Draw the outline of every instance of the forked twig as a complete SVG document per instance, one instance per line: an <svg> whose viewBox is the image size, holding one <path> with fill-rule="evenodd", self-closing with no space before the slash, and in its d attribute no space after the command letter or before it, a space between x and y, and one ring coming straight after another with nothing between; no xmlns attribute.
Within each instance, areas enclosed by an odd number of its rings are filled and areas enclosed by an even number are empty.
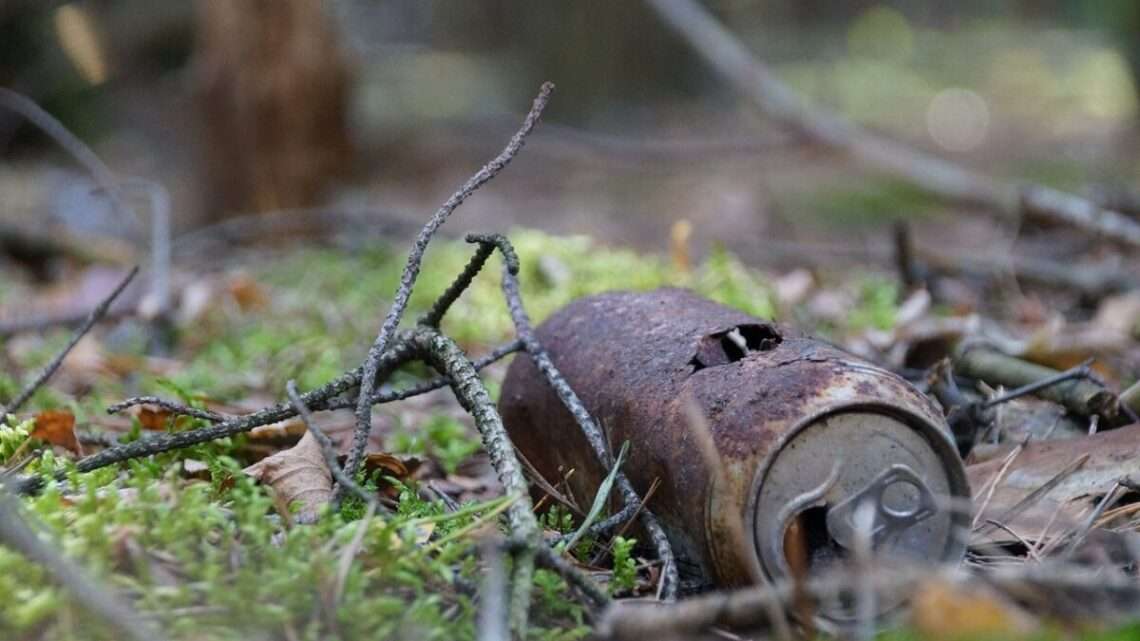
<svg viewBox="0 0 1140 641"><path fill-rule="evenodd" d="M519 268L519 262L513 248L504 236L500 234L483 235L467 234L466 242L478 244L476 251L462 272L435 302L429 311L419 320L418 324L431 327L438 327L449 308L470 285L494 251L499 249L505 260L507 269L516 274Z"/></svg>
<svg viewBox="0 0 1140 641"><path fill-rule="evenodd" d="M182 448L247 432L257 427L274 423L296 416L296 411L289 402L285 401L245 415L226 420L211 426L188 431L163 434L110 448L84 458L76 463L77 472L87 472L120 462ZM319 388L303 394L301 398L309 408L318 408L324 403L357 386L360 380L361 369L357 367ZM389 371L414 358L411 347L404 341L397 341L381 360L381 371ZM15 482L14 490L22 494L38 491L42 485L42 479L38 477L24 477ZM63 479L62 473L58 478Z"/></svg>
<svg viewBox="0 0 1140 641"><path fill-rule="evenodd" d="M520 128L514 135L501 153L478 171L435 212L416 238L404 269L393 301L364 363L355 413L356 422L352 447L345 466L347 474L351 477L355 475L363 455L371 425L372 404L371 398L376 387L380 359L391 342L402 317L421 267L423 255L434 234L456 208L478 189L497 175L516 155L535 126L555 86L548 82L543 84Z"/></svg>
<svg viewBox="0 0 1140 641"><path fill-rule="evenodd" d="M215 423L222 422L236 417L223 414L206 409L198 408L155 396L137 396L111 405L106 408L107 414L115 414L135 406L144 405L152 405L165 410L175 415L182 415L205 420Z"/></svg>

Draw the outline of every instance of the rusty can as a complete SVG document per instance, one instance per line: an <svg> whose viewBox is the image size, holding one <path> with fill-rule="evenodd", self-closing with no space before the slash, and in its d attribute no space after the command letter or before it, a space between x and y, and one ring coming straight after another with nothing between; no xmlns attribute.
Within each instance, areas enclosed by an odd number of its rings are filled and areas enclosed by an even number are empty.
<svg viewBox="0 0 1140 641"><path fill-rule="evenodd" d="M613 452L625 441L631 443L623 470L641 494L657 483L649 505L659 518L675 550L683 576L723 588L794 576L797 561L813 572L851 555L856 507L866 502L876 506L868 534L879 556L956 562L964 555L969 490L964 469L941 413L927 398L901 378L830 345L675 288L642 293L614 292L579 299L556 313L537 329L537 338L601 427ZM500 411L517 449L547 481L570 492L579 505L589 506L604 474L574 420L527 357L512 362L502 388ZM797 532L802 550L789 556L789 532ZM847 612L838 605L824 616L843 618ZM705 420L693 421L695 410Z"/></svg>

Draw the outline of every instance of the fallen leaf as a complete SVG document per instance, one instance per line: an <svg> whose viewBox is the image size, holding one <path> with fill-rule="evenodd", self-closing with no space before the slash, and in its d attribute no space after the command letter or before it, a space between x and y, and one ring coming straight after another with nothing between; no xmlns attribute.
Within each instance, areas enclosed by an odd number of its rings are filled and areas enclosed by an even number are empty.
<svg viewBox="0 0 1140 641"><path fill-rule="evenodd" d="M373 472L380 471L384 474L390 476L400 479L406 478L409 474L408 468L402 460L396 456L389 453L381 452L373 452L367 454L365 458L364 464L367 476L371 477Z"/></svg>
<svg viewBox="0 0 1140 641"><path fill-rule="evenodd" d="M134 408L132 413L139 422L143 429L153 431L165 431L171 416L171 412L156 406L146 405L139 405Z"/></svg>
<svg viewBox="0 0 1140 641"><path fill-rule="evenodd" d="M1059 534L1079 521L1096 499L1110 490L1119 478L1140 474L1140 423L1080 438L1028 442L1003 472L1007 457L999 456L967 467L967 474L981 510L977 523L982 524L995 519L1030 540L1044 529L1045 525L1052 521L1051 533ZM1050 489L1017 515L1008 517L1010 510L1043 486L1063 474L1061 479ZM993 530L991 541L1008 541L1002 532ZM989 498L989 489L999 473L997 484ZM1083 463L1075 465L1083 457Z"/></svg>
<svg viewBox="0 0 1140 641"><path fill-rule="evenodd" d="M75 416L68 410L47 410L38 414L35 418L35 426L30 436L46 443L63 447L78 455L83 455L82 448L75 434Z"/></svg>
<svg viewBox="0 0 1140 641"><path fill-rule="evenodd" d="M965 585L942 579L930 579L918 585L911 606L911 621L918 638L942 640L989 638L998 639L1023 638L1039 632L1041 625L1027 613L1010 602L996 591L977 582Z"/></svg>
<svg viewBox="0 0 1140 641"><path fill-rule="evenodd" d="M238 273L231 276L226 283L227 290L242 312L256 311L264 309L269 304L269 297L261 286L253 277L245 273Z"/></svg>
<svg viewBox="0 0 1140 641"><path fill-rule="evenodd" d="M373 452L367 454L364 461L364 467L366 478L373 479L376 472L380 472L381 477L390 477L402 482L412 478L421 467L423 462L420 458L409 456L399 456L384 452ZM384 483L380 490L388 498L397 499L400 491L390 483Z"/></svg>
<svg viewBox="0 0 1140 641"><path fill-rule="evenodd" d="M319 444L311 433L307 432L294 447L277 453L246 468L242 471L270 487L287 504L298 504L296 515L298 522L310 522L315 519L320 509L332 500L332 479Z"/></svg>

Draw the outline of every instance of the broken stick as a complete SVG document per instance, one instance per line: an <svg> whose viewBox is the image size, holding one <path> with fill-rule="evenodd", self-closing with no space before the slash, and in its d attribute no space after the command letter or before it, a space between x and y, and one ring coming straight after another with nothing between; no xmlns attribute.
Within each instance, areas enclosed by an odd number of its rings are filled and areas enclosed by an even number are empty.
<svg viewBox="0 0 1140 641"><path fill-rule="evenodd" d="M986 346L976 344L963 346L955 357L955 371L962 375L1009 387L1022 387L1056 377L1062 372L1004 354ZM1116 396L1103 386L1087 378L1074 378L1034 391L1037 395L1062 405L1071 411L1086 416L1098 415L1107 420L1115 420L1118 415L1118 402Z"/></svg>

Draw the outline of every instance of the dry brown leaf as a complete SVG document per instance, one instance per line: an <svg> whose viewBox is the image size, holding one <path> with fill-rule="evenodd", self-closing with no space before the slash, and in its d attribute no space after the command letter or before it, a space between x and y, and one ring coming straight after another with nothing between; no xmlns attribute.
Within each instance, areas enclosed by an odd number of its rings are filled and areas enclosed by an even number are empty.
<svg viewBox="0 0 1140 641"><path fill-rule="evenodd" d="M160 407L148 405L140 405L133 408L133 415L139 422L143 429L153 431L165 431L171 416L171 412Z"/></svg>
<svg viewBox="0 0 1140 641"><path fill-rule="evenodd" d="M30 436L46 443L63 447L78 455L83 455L82 448L75 434L75 416L68 410L47 410L38 414L35 418L35 426Z"/></svg>
<svg viewBox="0 0 1140 641"><path fill-rule="evenodd" d="M295 418L290 418L279 422L257 427L249 432L249 439L256 441L275 441L299 437L307 433L304 423L300 420Z"/></svg>
<svg viewBox="0 0 1140 641"><path fill-rule="evenodd" d="M1140 475L1140 423L1125 427L1080 438L1029 442L1003 473L1004 455L966 467L971 487L977 492L988 490L996 474L1003 474L977 523L993 519L1031 539L1051 521L1054 535L1077 523L1090 508L1095 499L1110 490L1119 478ZM1014 518L1003 519L1010 509L1072 465L1084 455L1087 460L1057 483L1051 490ZM1002 537L1001 532L994 532L994 536Z"/></svg>
<svg viewBox="0 0 1140 641"><path fill-rule="evenodd" d="M245 473L271 487L282 500L289 504L300 504L295 516L301 521L311 521L316 517L321 508L329 503L332 497L332 478L319 444L311 433L307 432L294 447L277 453L244 469Z"/></svg>
<svg viewBox="0 0 1140 641"><path fill-rule="evenodd" d="M918 638L941 640L991 638L1011 639L1024 638L1039 632L1041 625L1025 612L1009 602L998 593L975 582L969 585L956 584L942 579L931 579L918 586L911 605L911 621Z"/></svg>
<svg viewBox="0 0 1140 641"><path fill-rule="evenodd" d="M366 454L364 465L368 477L371 477L373 472L378 471L387 476L391 476L401 480L407 478L410 474L409 466L401 458L389 453L383 452L374 452ZM418 467L418 461L414 459L409 459L414 467Z"/></svg>
<svg viewBox="0 0 1140 641"><path fill-rule="evenodd" d="M391 477L403 482L414 476L421 467L422 461L415 457L406 456L401 457L385 452L373 452L367 454L364 461L364 467L366 478L373 479L375 472L379 472L384 477ZM389 498L396 499L399 495L399 489L388 483L383 483L380 491Z"/></svg>
<svg viewBox="0 0 1140 641"><path fill-rule="evenodd" d="M226 283L227 290L242 312L257 311L265 308L269 302L269 297L261 286L252 276L244 273L238 273L231 276Z"/></svg>

